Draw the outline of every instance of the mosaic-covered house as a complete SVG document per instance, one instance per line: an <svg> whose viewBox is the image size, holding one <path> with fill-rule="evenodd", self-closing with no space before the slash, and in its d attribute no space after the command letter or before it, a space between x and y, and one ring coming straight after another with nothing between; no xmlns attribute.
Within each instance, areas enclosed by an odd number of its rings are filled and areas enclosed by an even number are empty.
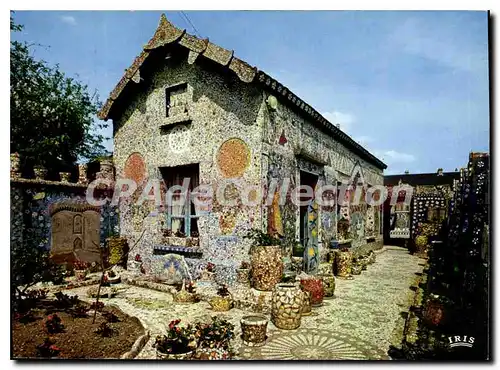
<svg viewBox="0 0 500 370"><path fill-rule="evenodd" d="M124 178L132 179L140 185L132 198L122 200L120 204L120 232L133 244L145 230L138 245L138 252L146 262L163 253L183 253L191 267L205 260L232 269L248 258L249 241L243 237L254 227L282 237L290 255L298 244L314 246L314 258L318 261L325 258L329 247L339 241L354 248L374 248L382 245L380 207L372 207L364 202L354 206L319 208L312 202L308 205L296 206L290 199L291 191L280 193L280 186L287 181L291 190L300 185L315 186L319 183L338 184L355 180L358 184L383 185L384 164L278 81L234 56L233 52L191 35L172 25L163 14L157 30L111 93L99 115L102 120L112 119L114 130L114 161L117 179ZM190 178L189 190L199 185L210 184L216 196L210 207L195 206L181 207L157 206L152 199L136 205L139 194L150 178L160 179L162 191L174 185L181 185L184 177ZM216 191L222 191L227 201L225 205L219 201ZM273 178L278 182L278 190L272 189ZM260 200L269 197L269 205Z"/></svg>

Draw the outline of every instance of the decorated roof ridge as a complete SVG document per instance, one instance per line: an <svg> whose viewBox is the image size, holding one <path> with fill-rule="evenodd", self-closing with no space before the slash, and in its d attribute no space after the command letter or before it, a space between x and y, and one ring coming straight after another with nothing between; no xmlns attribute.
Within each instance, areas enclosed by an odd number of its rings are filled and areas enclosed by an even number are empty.
<svg viewBox="0 0 500 370"><path fill-rule="evenodd" d="M99 119L107 120L112 106L131 79L135 83L140 83L140 68L152 50L168 44L177 43L189 50L188 63L192 64L200 55L230 69L236 74L241 81L251 83L257 77L257 82L266 88L276 92L282 100L304 112L334 135L340 142L353 149L356 153L381 169L388 168L385 164L346 134L326 119L312 107L301 99L282 84L264 72L235 57L234 51L223 48L210 42L208 38L202 39L188 33L184 30L179 29L167 20L166 16L162 13L158 27L150 41L144 46L143 50L128 69L113 90L98 114Z"/></svg>

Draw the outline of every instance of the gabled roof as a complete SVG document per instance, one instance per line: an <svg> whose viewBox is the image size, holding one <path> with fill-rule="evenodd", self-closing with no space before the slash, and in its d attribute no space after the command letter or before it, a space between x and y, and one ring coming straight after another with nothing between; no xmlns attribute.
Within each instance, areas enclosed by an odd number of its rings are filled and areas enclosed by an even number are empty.
<svg viewBox="0 0 500 370"><path fill-rule="evenodd" d="M151 39L144 47L142 52L125 72L98 114L99 119L109 120L111 110L114 104L119 98L124 89L129 83L140 83L140 68L154 49L171 44L177 44L189 50L188 63L194 63L199 56L212 60L236 75L242 82L259 84L264 89L272 92L282 101L300 114L309 118L321 129L325 131L352 151L378 168L383 169L388 167L363 147L334 125L327 120L318 112L279 82L263 72L234 56L234 52L223 48L212 43L207 39L201 39L187 33L183 30L176 28L162 13L157 30Z"/></svg>

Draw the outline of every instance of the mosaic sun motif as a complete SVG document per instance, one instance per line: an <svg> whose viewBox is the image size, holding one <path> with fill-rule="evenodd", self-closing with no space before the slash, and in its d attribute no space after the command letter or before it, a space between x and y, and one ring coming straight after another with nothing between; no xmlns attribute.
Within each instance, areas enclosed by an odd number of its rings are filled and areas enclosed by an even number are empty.
<svg viewBox="0 0 500 370"><path fill-rule="evenodd" d="M191 133L188 127L184 125L180 125L173 128L170 133L168 138L169 144L170 149L175 153L182 153L188 150L190 145L191 139Z"/></svg>
<svg viewBox="0 0 500 370"><path fill-rule="evenodd" d="M217 165L222 174L226 178L237 178L242 176L250 162L250 150L247 144L242 139L234 138L224 142L219 149L217 155Z"/></svg>
<svg viewBox="0 0 500 370"><path fill-rule="evenodd" d="M365 360L388 359L381 352L369 344L344 334L328 330L314 329L299 329L295 331L275 332L269 339L265 346L251 350L243 346L240 350L240 354L242 358L248 358L268 360L299 360L303 359L316 360Z"/></svg>

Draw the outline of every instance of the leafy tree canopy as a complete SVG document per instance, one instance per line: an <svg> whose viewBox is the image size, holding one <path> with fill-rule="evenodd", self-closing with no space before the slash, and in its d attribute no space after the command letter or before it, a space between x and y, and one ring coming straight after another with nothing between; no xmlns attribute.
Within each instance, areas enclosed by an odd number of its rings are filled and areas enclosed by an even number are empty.
<svg viewBox="0 0 500 370"><path fill-rule="evenodd" d="M96 93L90 94L87 86L61 72L58 65L52 67L42 60L36 60L31 53L31 46L24 42L11 41L10 59L11 113L11 152L19 152L23 159L22 164L24 171L36 164L44 165L54 173L70 169L78 159L92 159L106 154L103 144L104 137L95 131L107 127L106 123L95 120L95 116L101 105ZM22 30L23 26L17 25L11 16L10 28L13 33Z"/></svg>

